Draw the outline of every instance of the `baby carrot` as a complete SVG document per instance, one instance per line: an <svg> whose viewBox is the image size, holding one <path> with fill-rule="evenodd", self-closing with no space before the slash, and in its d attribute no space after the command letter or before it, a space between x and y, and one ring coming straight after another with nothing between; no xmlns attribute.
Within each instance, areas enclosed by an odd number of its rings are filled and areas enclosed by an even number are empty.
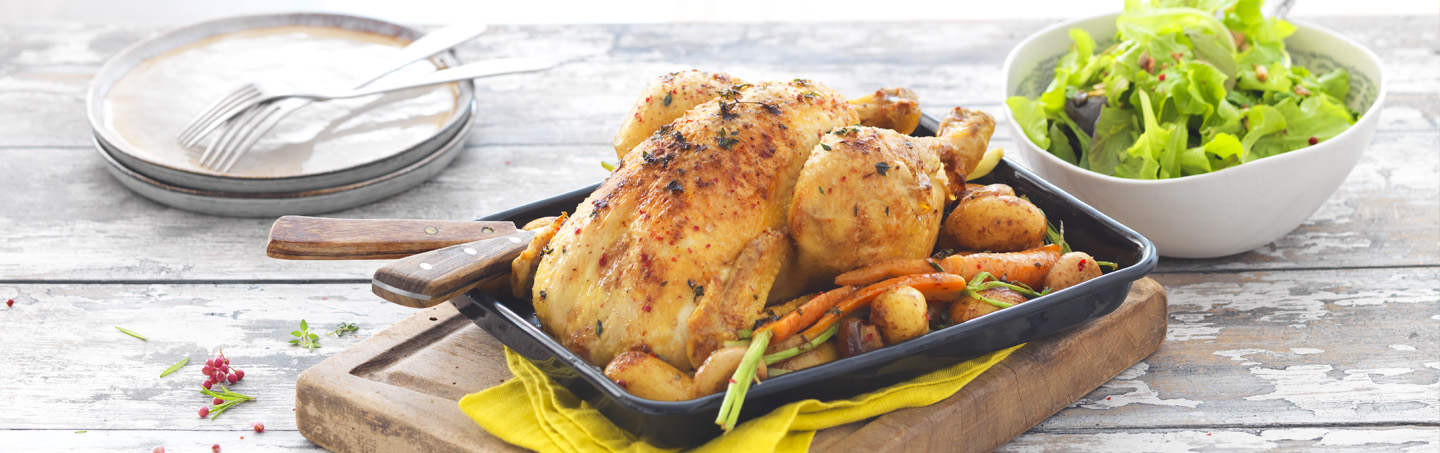
<svg viewBox="0 0 1440 453"><path fill-rule="evenodd" d="M791 311L777 321L762 326L755 334L764 331L772 331L774 335L770 342L778 343L787 339L814 322L838 303L856 292L860 288L853 286L842 286L842 287L823 293L812 298L797 309Z"/></svg>
<svg viewBox="0 0 1440 453"><path fill-rule="evenodd" d="M1019 252L1003 253L980 253L963 256L955 255L941 260L940 265L946 272L957 274L966 278L972 278L982 272L986 272L1004 281L1026 285L1032 288L1041 288L1047 273L1060 256L1060 246L1051 244Z"/></svg>
<svg viewBox="0 0 1440 453"><path fill-rule="evenodd" d="M939 291L953 291L958 287L963 288L968 282L960 275L938 273L908 275L894 278L869 285L834 305L834 309L827 309L822 317L801 334L807 338L815 338L824 332L831 326L837 323L847 314L855 311L865 306L877 296L892 288L900 286L910 286L923 293Z"/></svg>

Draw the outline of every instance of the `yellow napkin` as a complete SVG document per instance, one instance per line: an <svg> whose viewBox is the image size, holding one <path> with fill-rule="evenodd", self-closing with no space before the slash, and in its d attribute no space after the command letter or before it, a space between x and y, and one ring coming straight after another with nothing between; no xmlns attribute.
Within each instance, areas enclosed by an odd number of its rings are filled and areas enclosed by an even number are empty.
<svg viewBox="0 0 1440 453"><path fill-rule="evenodd" d="M514 445L542 452L562 451L567 452L655 452L676 450L659 448L638 440L634 435L616 426L593 407L550 379L527 360L506 348L507 363L515 378L495 387L465 396L459 402L460 409L493 435ZM1006 358L1020 345L935 371L909 381L844 400L831 401L805 400L787 404L764 416L751 420L695 449L699 452L718 451L755 451L806 452L817 430L862 420L902 408L926 406L947 398L990 367Z"/></svg>

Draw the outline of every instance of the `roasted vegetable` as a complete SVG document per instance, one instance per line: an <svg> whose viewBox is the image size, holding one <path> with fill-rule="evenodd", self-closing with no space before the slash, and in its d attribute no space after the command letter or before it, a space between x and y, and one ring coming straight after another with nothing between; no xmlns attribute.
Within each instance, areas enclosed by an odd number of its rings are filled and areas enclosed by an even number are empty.
<svg viewBox="0 0 1440 453"><path fill-rule="evenodd" d="M604 370L606 376L636 396L659 401L679 401L691 399L693 382L690 376L664 361L653 355L637 351L628 351L620 354L607 364Z"/></svg>
<svg viewBox="0 0 1440 453"><path fill-rule="evenodd" d="M966 296L952 303L949 313L952 320L957 323L965 322L1002 309L1003 308L976 297ZM994 288L978 291L979 295L987 299L1011 305L1017 305L1026 301L1025 296L1006 288Z"/></svg>
<svg viewBox="0 0 1440 453"><path fill-rule="evenodd" d="M846 318L839 323L838 346L841 357L851 357L881 348L884 344L880 335L875 327L857 318Z"/></svg>
<svg viewBox="0 0 1440 453"><path fill-rule="evenodd" d="M697 398L719 392L727 387L731 376L735 373L747 351L746 347L726 347L716 351L707 358L697 370L693 379L692 398ZM762 380L768 376L768 370L762 360L757 369L757 377Z"/></svg>
<svg viewBox="0 0 1440 453"><path fill-rule="evenodd" d="M928 332L926 296L910 286L899 286L878 295L871 305L870 322L876 326L887 344L895 344L918 337Z"/></svg>
<svg viewBox="0 0 1440 453"><path fill-rule="evenodd" d="M1094 258L1083 252L1071 252L1061 256L1051 268L1045 279L1044 287L1053 290L1060 290L1100 276L1102 271Z"/></svg>
<svg viewBox="0 0 1440 453"><path fill-rule="evenodd" d="M1009 252L1025 250L1041 245L1046 233L1045 215L1040 209L1028 201L1013 195L1013 191L1007 187L997 188L993 185L966 194L944 222L944 233L950 235L954 242L965 249L999 252Z"/></svg>

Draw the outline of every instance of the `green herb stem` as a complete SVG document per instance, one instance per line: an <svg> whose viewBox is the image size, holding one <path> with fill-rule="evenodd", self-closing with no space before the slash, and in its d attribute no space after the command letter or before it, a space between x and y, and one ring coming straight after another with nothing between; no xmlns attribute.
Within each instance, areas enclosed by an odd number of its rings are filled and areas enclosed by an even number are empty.
<svg viewBox="0 0 1440 453"><path fill-rule="evenodd" d="M115 328L124 333L135 338L139 339L143 341L149 341L146 337L135 332L122 327L116 326Z"/></svg>
<svg viewBox="0 0 1440 453"><path fill-rule="evenodd" d="M765 351L773 334L773 331L766 330L755 334L754 338L729 384L716 421L727 432L735 427L743 402L746 393L755 376Z"/></svg>
<svg viewBox="0 0 1440 453"><path fill-rule="evenodd" d="M168 368L161 373L160 377L165 377L177 371L185 366L189 362L190 358L187 356L178 362Z"/></svg>
<svg viewBox="0 0 1440 453"><path fill-rule="evenodd" d="M806 343L762 357L767 366L796 356L814 349L835 335L838 331L838 324L832 326L820 335Z"/></svg>

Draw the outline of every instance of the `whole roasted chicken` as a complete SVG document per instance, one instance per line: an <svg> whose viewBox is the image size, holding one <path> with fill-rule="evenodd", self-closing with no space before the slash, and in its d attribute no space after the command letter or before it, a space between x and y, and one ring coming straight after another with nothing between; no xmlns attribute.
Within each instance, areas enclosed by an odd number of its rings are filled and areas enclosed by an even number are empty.
<svg viewBox="0 0 1440 453"><path fill-rule="evenodd" d="M701 367L722 344L762 318L767 302L798 294L805 286L827 281L855 262L926 256L934 243L944 206L982 155L994 122L985 114L957 109L936 138L905 137L918 120L919 109L908 90L883 91L852 101L820 83L804 80L743 84L734 78L693 71L665 76L644 93L615 141L623 162L570 216L551 226L516 264L517 275L533 275L533 284L524 281L542 326L565 346L596 366L644 359L663 361L654 373L688 383L690 371ZM662 399L685 399L691 395L647 391L630 386L637 395ZM628 150L620 149L639 135L646 137ZM717 89L716 81L736 81L734 85ZM879 234L873 243L856 245L872 234ZM863 125L875 124L904 131Z"/></svg>

